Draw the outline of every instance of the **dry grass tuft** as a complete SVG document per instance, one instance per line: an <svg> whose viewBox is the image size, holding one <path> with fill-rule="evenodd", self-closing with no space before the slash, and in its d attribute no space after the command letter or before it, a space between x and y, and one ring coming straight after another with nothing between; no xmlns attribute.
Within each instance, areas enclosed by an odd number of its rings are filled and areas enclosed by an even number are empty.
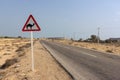
<svg viewBox="0 0 120 80"><path fill-rule="evenodd" d="M14 58L15 59L10 59L6 60L6 61L0 68L1 69L5 69L14 64L18 62L18 59Z"/></svg>
<svg viewBox="0 0 120 80"><path fill-rule="evenodd" d="M106 50L106 52L113 53L113 51L111 50Z"/></svg>

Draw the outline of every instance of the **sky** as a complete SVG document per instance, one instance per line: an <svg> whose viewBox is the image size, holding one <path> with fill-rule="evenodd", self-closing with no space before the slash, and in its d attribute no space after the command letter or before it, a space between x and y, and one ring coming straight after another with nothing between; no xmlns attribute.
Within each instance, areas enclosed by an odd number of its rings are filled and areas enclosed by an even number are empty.
<svg viewBox="0 0 120 80"><path fill-rule="evenodd" d="M80 38L86 39L90 37L90 35L97 35L98 29L99 26L100 30L100 37L101 39L114 38L112 37L116 38L120 37L120 0L1 0L0 5L0 36L17 36L30 37L30 32L22 32L22 29L26 21L30 14L32 14L39 25L41 29L41 31L39 32L34 32L34 37L38 37L36 38L43 37L63 37L79 39Z"/></svg>

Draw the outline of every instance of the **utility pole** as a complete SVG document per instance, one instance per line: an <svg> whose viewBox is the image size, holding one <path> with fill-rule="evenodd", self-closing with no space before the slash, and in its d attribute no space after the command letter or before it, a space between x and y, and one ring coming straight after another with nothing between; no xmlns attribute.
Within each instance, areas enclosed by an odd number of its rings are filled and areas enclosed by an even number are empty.
<svg viewBox="0 0 120 80"><path fill-rule="evenodd" d="M98 45L100 41L100 28L98 26Z"/></svg>

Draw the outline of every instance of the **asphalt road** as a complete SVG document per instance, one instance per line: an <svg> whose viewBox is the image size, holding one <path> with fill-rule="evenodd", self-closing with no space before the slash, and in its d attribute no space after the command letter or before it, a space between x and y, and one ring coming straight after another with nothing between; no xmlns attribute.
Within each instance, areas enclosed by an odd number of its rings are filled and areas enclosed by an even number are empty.
<svg viewBox="0 0 120 80"><path fill-rule="evenodd" d="M57 61L58 59L59 63L61 63L68 72L73 76L75 80L120 80L120 57L115 55L109 54L104 53L90 50L82 48L73 47L71 46L65 45L58 43L43 41L41 41L41 42L50 52L56 59Z"/></svg>

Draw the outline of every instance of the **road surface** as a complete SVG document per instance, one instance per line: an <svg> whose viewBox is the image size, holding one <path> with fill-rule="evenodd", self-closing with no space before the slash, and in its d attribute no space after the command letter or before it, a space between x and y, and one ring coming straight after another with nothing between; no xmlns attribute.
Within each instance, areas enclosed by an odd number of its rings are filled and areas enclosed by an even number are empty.
<svg viewBox="0 0 120 80"><path fill-rule="evenodd" d="M82 48L73 47L71 46L65 45L58 43L45 41L41 41L42 45L47 48L50 52L56 59L61 64L62 64L67 71L73 76L75 80L120 80L120 57L115 55L109 54L104 53L90 50Z"/></svg>

